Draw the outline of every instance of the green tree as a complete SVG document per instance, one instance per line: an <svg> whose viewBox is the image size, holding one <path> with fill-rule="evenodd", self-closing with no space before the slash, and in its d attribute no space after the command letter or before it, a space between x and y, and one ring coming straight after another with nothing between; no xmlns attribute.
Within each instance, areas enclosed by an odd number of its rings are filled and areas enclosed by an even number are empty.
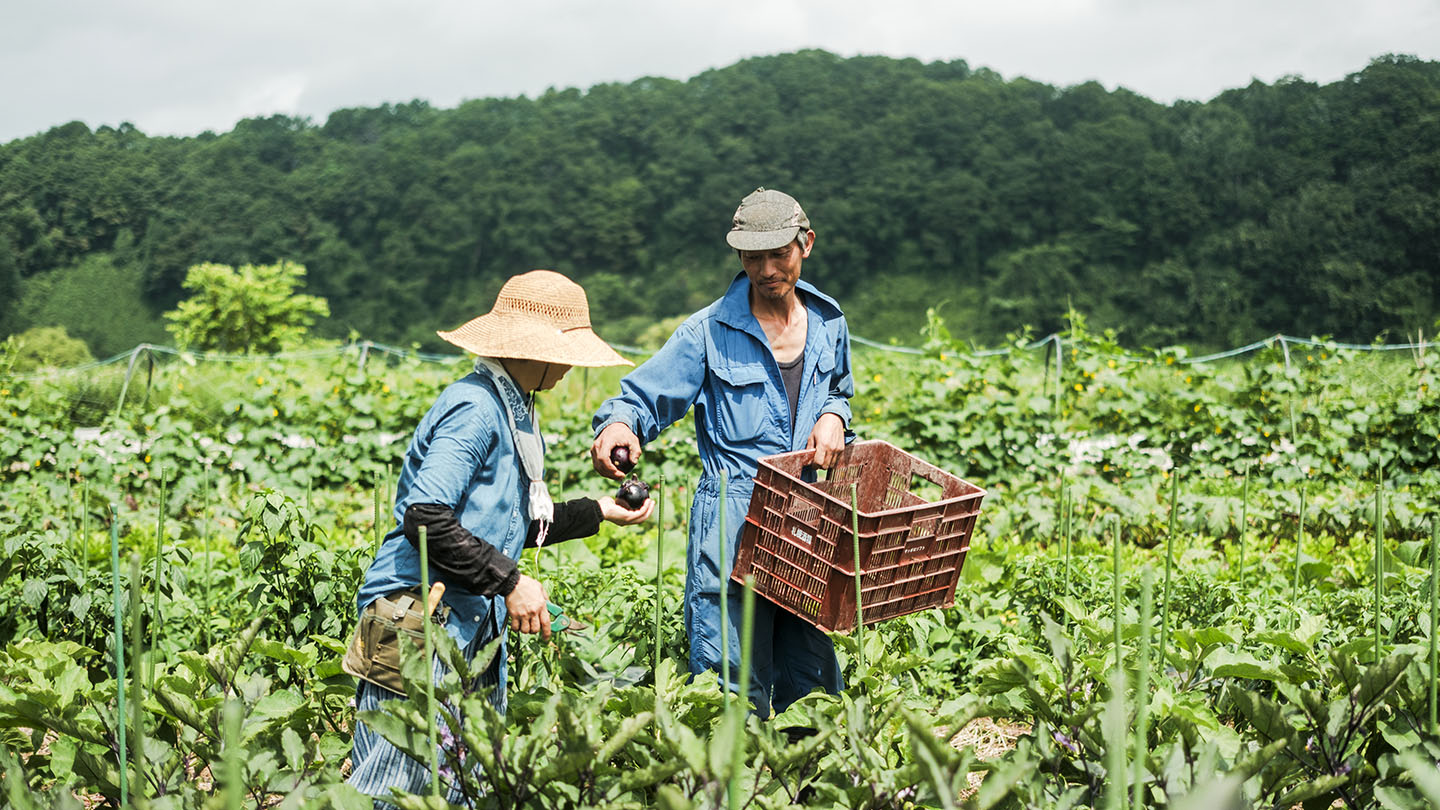
<svg viewBox="0 0 1440 810"><path fill-rule="evenodd" d="M301 343L317 317L329 317L329 307L324 298L294 293L305 277L305 267L288 260L269 265L242 265L238 271L229 266L209 263L189 267L183 286L193 294L179 303L178 309L164 313L172 323L167 327L181 347L264 353L279 351Z"/></svg>

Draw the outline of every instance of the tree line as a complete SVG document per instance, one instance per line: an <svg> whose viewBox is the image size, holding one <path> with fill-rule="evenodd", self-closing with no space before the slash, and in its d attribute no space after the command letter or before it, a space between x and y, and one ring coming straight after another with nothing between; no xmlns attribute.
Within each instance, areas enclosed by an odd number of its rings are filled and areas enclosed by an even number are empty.
<svg viewBox="0 0 1440 810"><path fill-rule="evenodd" d="M691 311L716 297L739 264L721 241L736 202L759 185L784 189L803 202L819 236L805 273L846 307L856 333L915 345L928 308L937 306L953 334L990 345L1027 326L1042 334L1059 327L1072 306L1131 345L1233 345L1278 332L1365 341L1431 329L1440 313L1440 63L1387 55L1340 81L1323 85L1292 78L1229 90L1206 102L1157 103L1132 92L1091 83L1061 88L956 62L839 56L815 50L750 59L682 81L656 78L435 108L423 101L334 111L323 124L284 115L243 120L227 133L153 138L129 125L91 129L78 121L0 146L0 334L59 324L103 354L165 337L160 313L175 308L192 265L298 263L307 269L305 292L328 300L330 311L317 333L438 346L434 333L486 310L506 276L538 266L562 271L586 285L599 332L612 340L633 341L660 319Z"/></svg>

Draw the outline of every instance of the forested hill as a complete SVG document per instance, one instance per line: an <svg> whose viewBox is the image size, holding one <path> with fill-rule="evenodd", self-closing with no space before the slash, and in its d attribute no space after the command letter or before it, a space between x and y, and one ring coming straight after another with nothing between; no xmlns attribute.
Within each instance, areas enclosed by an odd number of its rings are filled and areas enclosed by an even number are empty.
<svg viewBox="0 0 1440 810"><path fill-rule="evenodd" d="M805 52L751 59L683 81L651 79L436 109L423 102L333 112L323 124L281 116L243 121L231 132L178 139L74 123L0 146L0 333L60 323L104 353L163 338L158 314L175 304L186 267L204 261L238 264L292 259L307 265L309 292L328 298L333 313L321 333L436 345L434 332L487 309L503 277L538 266L561 270L587 285L601 335L628 341L658 318L688 311L716 297L739 264L721 240L738 199L758 185L785 189L803 202L820 236L805 273L844 304L858 334L916 344L926 307L939 304L951 332L987 345L1028 324L1041 333L1057 327L1070 304L1130 344L1237 344L1280 331L1362 341L1432 329L1440 309L1440 63L1385 56L1333 85L1290 80L1230 90L1207 102L1160 103L1092 83L1063 89L966 65Z"/></svg>

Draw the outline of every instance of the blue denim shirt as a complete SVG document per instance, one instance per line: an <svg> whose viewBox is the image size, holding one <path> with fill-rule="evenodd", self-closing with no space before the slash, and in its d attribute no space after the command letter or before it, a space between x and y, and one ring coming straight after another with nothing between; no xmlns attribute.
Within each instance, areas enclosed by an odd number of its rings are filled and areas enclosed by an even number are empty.
<svg viewBox="0 0 1440 810"><path fill-rule="evenodd" d="M492 381L474 372L447 387L421 420L406 453L398 482L393 514L394 526L387 534L358 594L357 606L361 611L376 598L420 584L419 553L403 535L403 516L409 505L426 503L451 505L461 525L480 539L491 543L512 559L518 559L526 538L528 483L516 452L502 400ZM466 583L451 581L431 567L431 577L445 582L444 602L452 609L446 630L469 652L503 633L507 622L504 598L483 596L467 590ZM534 429L528 418L515 426L522 431Z"/></svg>
<svg viewBox="0 0 1440 810"><path fill-rule="evenodd" d="M687 319L656 354L621 380L621 394L604 402L591 422L596 434L615 421L629 425L643 444L653 441L660 431L684 417L692 406L702 472L692 510L688 553L687 608L695 593L719 593L718 476L726 476L725 528L728 546L723 575L728 579L760 457L804 448L816 421L824 413L837 413L848 427L851 416L849 400L855 390L850 365L848 327L837 303L803 280L795 287L807 309L807 333L797 415L792 426L782 375L763 330L749 308L749 279L738 273L723 297Z"/></svg>

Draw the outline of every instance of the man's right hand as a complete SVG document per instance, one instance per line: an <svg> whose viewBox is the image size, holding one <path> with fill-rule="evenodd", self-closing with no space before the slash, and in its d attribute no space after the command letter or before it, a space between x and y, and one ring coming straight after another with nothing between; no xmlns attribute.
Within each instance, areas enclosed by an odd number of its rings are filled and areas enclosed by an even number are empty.
<svg viewBox="0 0 1440 810"><path fill-rule="evenodd" d="M541 634L543 639L548 640L551 635L551 621L548 609L548 598L543 585L535 579L521 574L514 588L505 598L510 628L522 634Z"/></svg>
<svg viewBox="0 0 1440 810"><path fill-rule="evenodd" d="M637 464L641 453L639 440L629 426L621 422L616 422L607 426L596 436L591 449L592 464L595 470L603 476L616 480L623 480L626 474L616 467L611 459L612 450L618 446L625 446L629 451L631 461Z"/></svg>

